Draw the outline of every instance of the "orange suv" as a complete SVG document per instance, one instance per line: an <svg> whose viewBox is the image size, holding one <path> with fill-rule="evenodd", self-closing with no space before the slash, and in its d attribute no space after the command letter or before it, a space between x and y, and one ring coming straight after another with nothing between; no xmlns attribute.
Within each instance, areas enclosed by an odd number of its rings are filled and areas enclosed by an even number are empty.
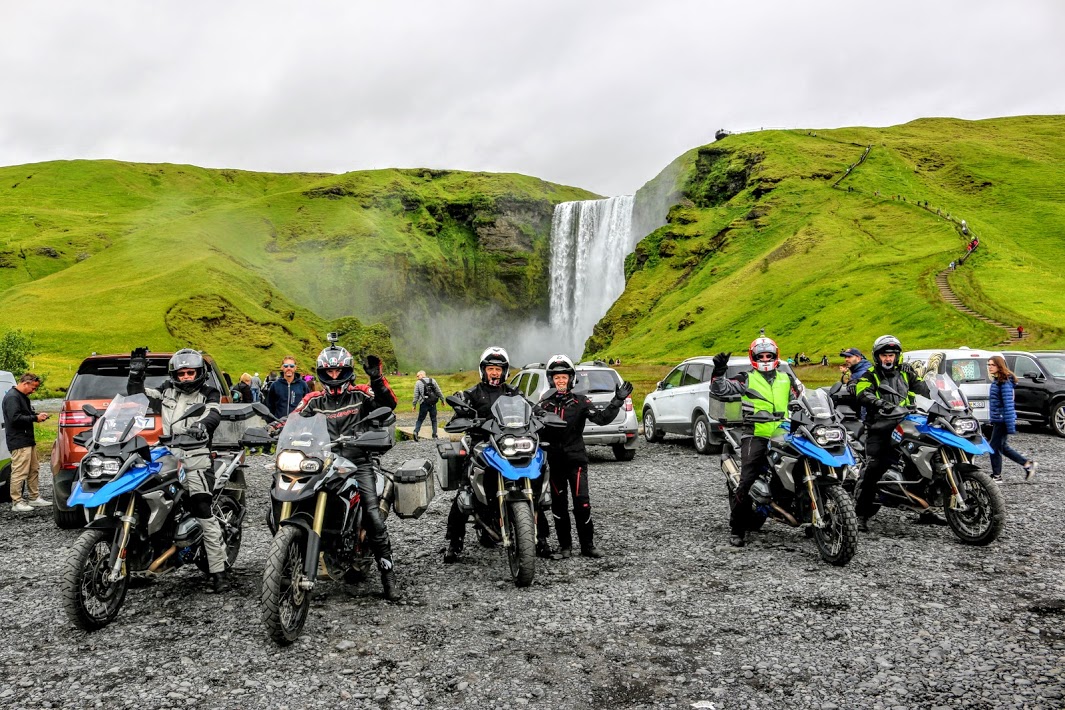
<svg viewBox="0 0 1065 710"><path fill-rule="evenodd" d="M71 383L59 414L58 435L51 454L51 467L53 474L52 506L55 522L60 528L75 528L85 525L84 511L66 506L76 475L79 463L86 452L84 447L74 442L75 435L89 428L92 419L82 411L83 404L90 404L103 411L115 395L126 393L130 355L93 355L82 362ZM145 386L159 388L168 378L167 366L172 353L149 352ZM221 371L213 359L205 354L204 359L208 369L207 382L220 391L223 404L231 402L229 376ZM161 433L161 420L158 412L152 411L156 426L152 431L142 434L149 444L155 444Z"/></svg>

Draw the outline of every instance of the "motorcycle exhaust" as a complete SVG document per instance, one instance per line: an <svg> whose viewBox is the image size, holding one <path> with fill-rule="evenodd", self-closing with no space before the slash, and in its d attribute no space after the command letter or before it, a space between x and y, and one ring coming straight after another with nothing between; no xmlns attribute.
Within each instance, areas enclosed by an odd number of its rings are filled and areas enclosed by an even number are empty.
<svg viewBox="0 0 1065 710"><path fill-rule="evenodd" d="M789 513L782 508L775 502L771 502L770 505L773 511L779 515L779 519L793 527L799 527L800 523Z"/></svg>
<svg viewBox="0 0 1065 710"><path fill-rule="evenodd" d="M494 530L494 526L487 523L478 515L474 514L474 521L479 524L484 532L497 543L502 541L501 535Z"/></svg>
<svg viewBox="0 0 1065 710"><path fill-rule="evenodd" d="M177 551L177 547L171 544L170 548L165 551L155 560L151 563L147 569L151 573L157 573L164 563Z"/></svg>

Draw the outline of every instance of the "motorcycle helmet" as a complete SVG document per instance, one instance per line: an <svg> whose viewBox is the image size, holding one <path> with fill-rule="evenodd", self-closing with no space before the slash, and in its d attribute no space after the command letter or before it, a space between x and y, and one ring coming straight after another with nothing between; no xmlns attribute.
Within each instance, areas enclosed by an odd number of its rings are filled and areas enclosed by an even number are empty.
<svg viewBox="0 0 1065 710"><path fill-rule="evenodd" d="M891 335L883 335L874 341L872 352L874 365L877 367L887 371L894 369L899 363L901 356L902 350L900 341L895 337ZM879 356L886 353L894 353L896 357L892 365L883 365Z"/></svg>
<svg viewBox="0 0 1065 710"><path fill-rule="evenodd" d="M206 367L202 356L198 351L191 349L180 349L170 359L168 365L168 372L171 383L180 391L184 393L190 393L199 389L206 380ZM192 380L184 381L178 379L176 372L186 369L192 369L196 370L196 375Z"/></svg>
<svg viewBox="0 0 1065 710"><path fill-rule="evenodd" d="M506 381L509 371L509 357L505 349L498 347L488 347L481 355L479 364L479 368L482 382L492 386L498 386ZM489 381L485 368L489 365L496 365L502 367L502 374L498 382Z"/></svg>
<svg viewBox="0 0 1065 710"><path fill-rule="evenodd" d="M316 362L316 375L318 379L330 394L335 394L339 392L354 379L353 357L344 347L332 345L321 351ZM327 370L339 369L340 371L337 377L330 377Z"/></svg>
<svg viewBox="0 0 1065 710"><path fill-rule="evenodd" d="M556 388L564 392L572 388L575 377L575 370L572 362L565 354L555 354L549 359L546 368L546 373L550 384L554 387L554 376L561 374L568 376L568 381L565 388Z"/></svg>
<svg viewBox="0 0 1065 710"><path fill-rule="evenodd" d="M749 348L749 359L753 368L758 371L763 372L771 372L776 370L779 365L779 350L776 343L772 339L765 337L759 337L752 342ZM773 358L769 360L758 358L765 353L773 354Z"/></svg>

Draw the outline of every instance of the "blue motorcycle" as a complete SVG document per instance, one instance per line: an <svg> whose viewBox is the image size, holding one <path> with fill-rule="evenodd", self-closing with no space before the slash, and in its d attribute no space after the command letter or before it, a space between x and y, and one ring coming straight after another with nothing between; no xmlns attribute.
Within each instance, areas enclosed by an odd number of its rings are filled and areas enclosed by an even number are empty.
<svg viewBox="0 0 1065 710"><path fill-rule="evenodd" d="M519 395L506 395L495 401L489 418L477 418L474 410L458 397L450 396L445 400L456 410L456 417L444 427L448 433L466 433L459 445L459 454L465 457L457 504L464 514L472 514L476 523L490 541L500 544L507 554L511 576L516 586L529 586L534 579L536 552L536 516L550 507L550 489L544 483L546 471L546 457L541 447L539 433L546 426L566 426L557 415L534 410L526 398ZM474 444L469 432L478 432L480 441Z"/></svg>
<svg viewBox="0 0 1065 710"><path fill-rule="evenodd" d="M977 456L991 453L991 448L982 435L979 422L974 416L963 393L948 375L930 373L923 378L929 389L929 397L918 396L912 409L897 407L882 416L898 421L891 436L901 456L897 464L884 473L879 482L877 504L921 512L942 507L948 524L959 539L966 544L987 545L999 536L1005 523L1005 502L997 484L974 463Z"/></svg>
<svg viewBox="0 0 1065 710"><path fill-rule="evenodd" d="M807 535L813 537L823 560L837 566L846 565L856 552L858 536L857 520L852 500L841 484L855 460L849 445L847 432L827 393L820 390L805 390L789 407L788 419L761 412L747 415L743 421L748 424L781 421L781 430L769 443L769 466L752 485L750 492L753 509L748 517L750 530L759 530L769 517L793 527L806 526ZM735 505L735 493L740 477L740 431L733 425L724 428L725 443L720 465L725 476L731 505Z"/></svg>
<svg viewBox="0 0 1065 710"><path fill-rule="evenodd" d="M99 629L113 621L122 606L131 576L154 576L187 564L195 564L206 573L208 569L200 522L185 508L184 466L170 448L204 448L207 442L188 436L170 437L163 446L150 447L141 434L154 428L146 395L116 396L102 414L90 404L82 409L96 420L91 429L77 436L88 451L79 465L77 479L67 502L72 507L82 505L90 522L71 548L62 574L62 595L65 612L74 625L88 631ZM229 566L235 562L241 544L241 524L245 514L243 470L244 449L226 458L215 458L215 468L206 477L214 480L212 509L221 524ZM205 406L195 404L182 419L202 415Z"/></svg>

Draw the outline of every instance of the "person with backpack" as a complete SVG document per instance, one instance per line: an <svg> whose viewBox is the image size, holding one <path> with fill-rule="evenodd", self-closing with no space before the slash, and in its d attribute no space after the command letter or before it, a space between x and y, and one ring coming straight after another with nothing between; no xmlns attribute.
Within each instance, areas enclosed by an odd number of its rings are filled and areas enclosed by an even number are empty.
<svg viewBox="0 0 1065 710"><path fill-rule="evenodd" d="M433 379L428 377L423 369L416 373L417 380L414 391L412 406L412 411L418 411L418 415L413 432L414 441L419 441L419 430L428 414L431 423L433 440L438 438L437 412L438 403L443 399L443 394L439 386Z"/></svg>

